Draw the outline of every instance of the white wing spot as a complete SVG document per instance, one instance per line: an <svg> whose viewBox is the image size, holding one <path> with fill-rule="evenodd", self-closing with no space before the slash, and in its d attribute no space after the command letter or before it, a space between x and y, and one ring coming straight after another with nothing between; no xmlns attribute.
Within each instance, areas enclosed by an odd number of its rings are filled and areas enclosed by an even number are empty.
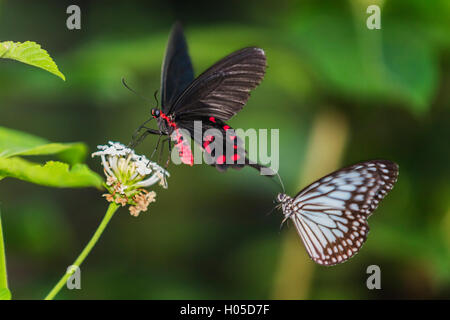
<svg viewBox="0 0 450 320"><path fill-rule="evenodd" d="M329 185L323 185L319 187L318 186L317 191L318 191L322 193L327 193L335 189L333 186Z"/></svg>
<svg viewBox="0 0 450 320"><path fill-rule="evenodd" d="M356 190L356 186L351 184L345 184L347 185L343 185L339 187L339 190L348 191L354 191Z"/></svg>
<svg viewBox="0 0 450 320"><path fill-rule="evenodd" d="M319 225L320 230L321 230L327 239L327 241L332 243L333 242L337 239L336 238L330 230L330 229L327 228L321 225Z"/></svg>
<svg viewBox="0 0 450 320"><path fill-rule="evenodd" d="M333 216L332 219L336 221L343 222L341 223L347 224L348 220L342 217L338 216Z"/></svg>
<svg viewBox="0 0 450 320"><path fill-rule="evenodd" d="M351 194L350 192L340 191L335 191L331 193L330 192L329 196L336 198L340 200L349 200L351 198Z"/></svg>
<svg viewBox="0 0 450 320"><path fill-rule="evenodd" d="M344 236L344 233L338 229L332 229L332 231L336 236L341 238L342 237Z"/></svg>
<svg viewBox="0 0 450 320"><path fill-rule="evenodd" d="M348 172L345 172L340 176L347 179L351 178L355 178L360 177L360 173L356 171L352 171Z"/></svg>
<svg viewBox="0 0 450 320"><path fill-rule="evenodd" d="M348 230L348 228L342 224L338 222L337 224L340 229L344 232L346 233Z"/></svg>

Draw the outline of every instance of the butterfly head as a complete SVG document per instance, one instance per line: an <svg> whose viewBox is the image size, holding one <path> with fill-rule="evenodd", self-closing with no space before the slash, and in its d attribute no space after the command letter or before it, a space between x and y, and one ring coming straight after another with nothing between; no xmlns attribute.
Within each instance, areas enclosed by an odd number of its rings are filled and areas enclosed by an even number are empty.
<svg viewBox="0 0 450 320"><path fill-rule="evenodd" d="M160 116L160 110L156 108L152 108L151 110L151 114L153 117L154 118L159 118Z"/></svg>
<svg viewBox="0 0 450 320"><path fill-rule="evenodd" d="M288 195L287 197L287 195L283 193L280 193L278 194L276 199L277 203L281 204L286 201L289 197Z"/></svg>

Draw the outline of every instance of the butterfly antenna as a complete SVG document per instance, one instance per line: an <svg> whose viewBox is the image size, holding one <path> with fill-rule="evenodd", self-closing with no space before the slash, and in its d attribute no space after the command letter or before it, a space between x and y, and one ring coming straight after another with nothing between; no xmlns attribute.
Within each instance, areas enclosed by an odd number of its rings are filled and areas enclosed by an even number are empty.
<svg viewBox="0 0 450 320"><path fill-rule="evenodd" d="M133 89L129 87L124 78L122 76L122 83L125 87L126 88L131 92L133 93L142 99L146 101L151 102L150 100L137 92Z"/></svg>
<svg viewBox="0 0 450 320"><path fill-rule="evenodd" d="M265 175L270 178L274 177L272 176L278 176L279 186L281 186L282 192L285 193L285 188L281 178L278 172L273 170L269 167L255 163L249 162L249 165L254 168L256 169L261 173L263 169L268 170L269 170L270 173Z"/></svg>
<svg viewBox="0 0 450 320"><path fill-rule="evenodd" d="M156 102L156 103L157 108L159 106L159 102L157 97L158 91L159 90L155 90L154 94L154 98Z"/></svg>
<svg viewBox="0 0 450 320"><path fill-rule="evenodd" d="M281 177L277 171L276 174L280 183L282 190L282 192L285 194L286 193L283 181L282 181Z"/></svg>

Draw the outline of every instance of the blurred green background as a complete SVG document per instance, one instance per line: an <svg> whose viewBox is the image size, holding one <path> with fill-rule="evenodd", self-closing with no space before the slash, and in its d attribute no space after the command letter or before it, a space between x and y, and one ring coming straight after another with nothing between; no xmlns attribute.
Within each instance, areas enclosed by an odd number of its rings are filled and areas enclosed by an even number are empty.
<svg viewBox="0 0 450 320"><path fill-rule="evenodd" d="M265 80L253 93L246 107L229 124L236 128L280 128L280 172L289 194L294 195L309 182L332 170L364 160L384 158L397 162L400 167L399 181L369 221L371 229L367 242L358 255L345 264L329 268L316 265L310 260L292 224L278 230L282 217L278 211L268 215L279 188L269 179L261 177L252 169L220 173L210 166L170 166L169 190L154 188L159 197L146 213L135 219L123 208L117 213L102 238L81 268L82 290L63 290L58 297L68 299L262 299L270 298L309 299L450 298L450 1L297 1L281 0L201 2L145 1L76 1L82 11L82 30L69 31L66 27L66 1L0 1L0 40L35 41L47 49L67 78L66 82L41 70L11 61L0 61L0 125L24 131L54 141L84 141L92 151L109 140L128 142L135 128L148 118L152 105L138 98L123 87L120 80L124 76L131 86L151 99L159 84L160 67L170 27L177 19L183 23L196 75L225 55L244 46L257 45L266 50L268 65ZM100 191L93 189L52 189L6 178L0 182L0 197L6 245L10 287L15 299L42 299L82 249L97 226L107 207ZM381 30L368 30L366 7L377 3L381 8ZM373 264L380 265L382 290L368 290L366 268ZM151 137L136 150L149 155L157 139ZM96 160L87 159L89 166L100 173L102 168Z"/></svg>

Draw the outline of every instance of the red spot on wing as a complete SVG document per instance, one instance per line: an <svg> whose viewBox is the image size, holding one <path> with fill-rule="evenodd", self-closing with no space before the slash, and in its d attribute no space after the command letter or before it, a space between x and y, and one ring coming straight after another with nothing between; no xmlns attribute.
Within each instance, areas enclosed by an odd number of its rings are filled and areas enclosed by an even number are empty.
<svg viewBox="0 0 450 320"><path fill-rule="evenodd" d="M215 117L212 117L212 115L209 119L211 122L216 123Z"/></svg>
<svg viewBox="0 0 450 320"><path fill-rule="evenodd" d="M215 137L210 135L206 136L204 141L203 144L203 148L204 148L206 152L211 153L211 148L209 146L210 143L214 141Z"/></svg>
<svg viewBox="0 0 450 320"><path fill-rule="evenodd" d="M232 157L232 161L236 161L240 159L240 156L238 154L234 154Z"/></svg>
<svg viewBox="0 0 450 320"><path fill-rule="evenodd" d="M192 155L190 147L183 143L179 143L175 145L179 151L179 155L181 159L182 162L191 166L193 165L193 155Z"/></svg>
<svg viewBox="0 0 450 320"><path fill-rule="evenodd" d="M230 126L226 125L225 126L224 124L223 129L226 131L230 129Z"/></svg>
<svg viewBox="0 0 450 320"><path fill-rule="evenodd" d="M210 142L209 141L205 141L203 144L203 146L206 152L211 153L211 148L209 146Z"/></svg>
<svg viewBox="0 0 450 320"><path fill-rule="evenodd" d="M227 158L223 155L221 156L217 159L216 163L220 165L225 163L226 159Z"/></svg>
<svg viewBox="0 0 450 320"><path fill-rule="evenodd" d="M175 130L176 135L175 138L176 143L175 146L178 149L180 158L183 163L192 166L193 164L193 156L190 147L189 143L185 140L179 131L177 127Z"/></svg>

